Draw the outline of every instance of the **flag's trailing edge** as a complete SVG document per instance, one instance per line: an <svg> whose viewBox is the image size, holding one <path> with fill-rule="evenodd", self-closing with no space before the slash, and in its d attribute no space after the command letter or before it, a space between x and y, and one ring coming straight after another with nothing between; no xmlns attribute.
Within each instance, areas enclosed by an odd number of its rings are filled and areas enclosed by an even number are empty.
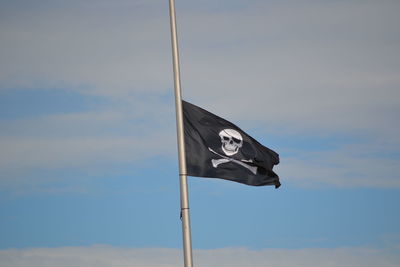
<svg viewBox="0 0 400 267"><path fill-rule="evenodd" d="M273 185L277 188L280 186L279 177L273 170L273 166L279 164L279 155L272 150L262 145L234 124L186 101L182 101L183 106L185 149L186 155L187 175L201 177L220 178L254 186Z"/></svg>

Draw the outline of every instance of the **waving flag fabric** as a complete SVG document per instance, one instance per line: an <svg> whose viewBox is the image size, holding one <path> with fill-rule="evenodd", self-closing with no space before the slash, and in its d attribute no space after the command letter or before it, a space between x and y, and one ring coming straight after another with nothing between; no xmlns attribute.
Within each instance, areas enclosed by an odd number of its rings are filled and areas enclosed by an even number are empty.
<svg viewBox="0 0 400 267"><path fill-rule="evenodd" d="M279 155L272 150L262 145L234 124L186 101L182 101L183 107L187 175L201 177L220 178L254 186L273 185L277 188L280 186L279 177L273 170L273 166L279 164Z"/></svg>

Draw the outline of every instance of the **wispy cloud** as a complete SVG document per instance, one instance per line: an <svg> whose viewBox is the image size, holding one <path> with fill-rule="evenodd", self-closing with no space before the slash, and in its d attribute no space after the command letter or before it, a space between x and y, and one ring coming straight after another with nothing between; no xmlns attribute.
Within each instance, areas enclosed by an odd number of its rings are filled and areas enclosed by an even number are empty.
<svg viewBox="0 0 400 267"><path fill-rule="evenodd" d="M400 188L400 178L398 174L398 168L399 160L388 157L381 157L373 153L369 154L370 150L366 153L359 151L355 152L349 148L322 152L299 152L292 156L283 159L281 165L276 168L282 177L286 177L287 182L306 187L325 186L352 187L369 187L396 188Z"/></svg>
<svg viewBox="0 0 400 267"><path fill-rule="evenodd" d="M358 248L314 249L284 250L271 249L259 250L251 250L243 248L226 248L213 250L194 250L194 263L199 266L220 267L227 266L231 267L248 266L258 267L269 265L280 267L294 266L303 267L317 267L321 266L336 267L367 267L371 266L394 267L400 263L399 255L395 251ZM0 251L0 263L5 266L23 267L27 266L32 267L38 266L42 267L85 266L107 266L162 267L183 266L181 251L177 249L166 249L160 248L150 249L139 249L119 248L107 246L94 246L92 247L71 247L55 248L13 249Z"/></svg>
<svg viewBox="0 0 400 267"><path fill-rule="evenodd" d="M166 5L155 6L150 2L146 4L141 3L129 4L125 1L111 4L94 1L59 3L47 1L38 6L27 5L23 8L10 4L4 7L10 13L3 17L0 29L4 45L0 51L1 65L1 87L5 88L16 87L35 88L43 86L50 87L61 85L66 85L72 89L80 90L85 86L84 92L106 95L116 95L125 94L131 91L165 90L170 82L169 53L168 25L167 8L164 17L160 12Z"/></svg>
<svg viewBox="0 0 400 267"><path fill-rule="evenodd" d="M85 113L47 116L21 121L14 121L5 127L11 135L1 137L0 142L2 149L0 153L1 162L0 166L2 170L32 168L36 167L53 169L67 167L79 167L96 164L121 162L129 162L153 156L160 156L168 154L174 151L175 145L165 140L174 140L173 129L162 127L163 122L156 122L164 116L160 113L158 118L147 117L145 122L132 116L120 112L110 111L112 112Z"/></svg>

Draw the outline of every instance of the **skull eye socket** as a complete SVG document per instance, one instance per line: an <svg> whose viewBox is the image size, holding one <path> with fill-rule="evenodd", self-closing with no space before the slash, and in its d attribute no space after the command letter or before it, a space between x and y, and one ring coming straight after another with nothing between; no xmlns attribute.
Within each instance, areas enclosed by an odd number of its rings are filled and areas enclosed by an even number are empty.
<svg viewBox="0 0 400 267"><path fill-rule="evenodd" d="M223 136L223 138L225 141L229 141L231 139L229 137Z"/></svg>
<svg viewBox="0 0 400 267"><path fill-rule="evenodd" d="M236 143L240 143L241 141L242 140L232 137L233 141Z"/></svg>

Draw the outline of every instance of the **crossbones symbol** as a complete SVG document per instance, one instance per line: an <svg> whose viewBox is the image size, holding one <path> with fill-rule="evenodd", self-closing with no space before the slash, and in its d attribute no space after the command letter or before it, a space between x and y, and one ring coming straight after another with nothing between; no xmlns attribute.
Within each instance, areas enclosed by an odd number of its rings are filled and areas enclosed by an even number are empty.
<svg viewBox="0 0 400 267"><path fill-rule="evenodd" d="M222 147L222 151L227 155L225 156L220 154L210 148L208 148L211 152L221 157L220 159L212 159L211 162L214 168L217 168L221 164L231 162L239 165L251 171L255 176L257 172L257 166L252 166L244 162L252 162L252 160L237 160L233 158L229 157L237 153L242 146L243 145L243 141L242 137L238 131L231 129L223 129L219 134L221 139Z"/></svg>

